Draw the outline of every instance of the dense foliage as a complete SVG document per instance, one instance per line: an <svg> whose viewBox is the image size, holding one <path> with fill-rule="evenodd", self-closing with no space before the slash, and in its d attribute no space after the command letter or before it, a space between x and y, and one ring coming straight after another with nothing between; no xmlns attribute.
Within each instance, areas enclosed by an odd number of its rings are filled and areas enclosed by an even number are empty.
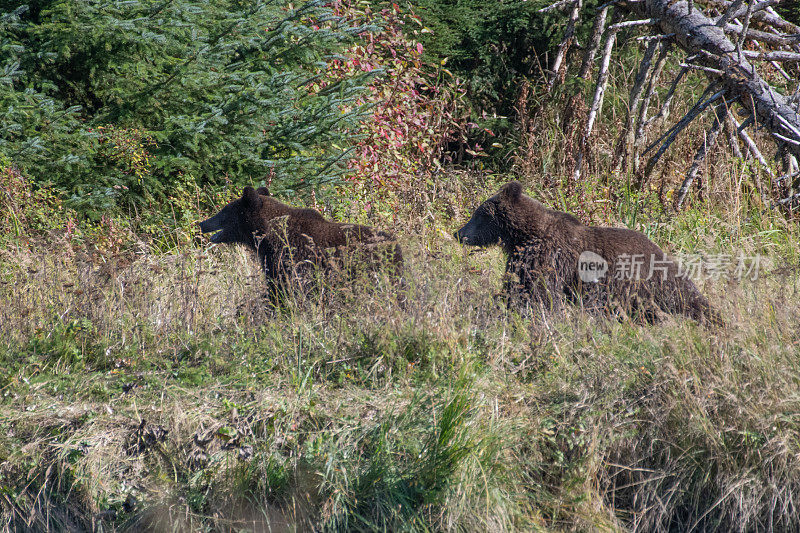
<svg viewBox="0 0 800 533"><path fill-rule="evenodd" d="M0 151L39 181L50 181L70 197L72 204L89 211L104 209L122 200L136 200L159 195L186 174L199 183L259 181L268 176L285 186L330 181L343 169L336 163L348 153L343 132L354 125L362 110L353 104L371 73L354 73L318 90L313 87L338 52L364 29L346 25L319 1L293 5L288 2L183 1L163 2L152 0L112 3L64 0L48 0L17 6L0 3L0 48L3 58L3 76L0 80Z"/></svg>
<svg viewBox="0 0 800 533"><path fill-rule="evenodd" d="M776 8L776 11L787 20L795 24L800 24L800 5L794 2L787 2L779 4Z"/></svg>
<svg viewBox="0 0 800 533"><path fill-rule="evenodd" d="M468 81L471 95L488 111L509 113L519 91L519 80L523 77L536 77L547 67L546 52L554 47L561 38L562 29L559 16L541 14L537 11L550 3L542 0L532 1L518 0L500 3L485 2L478 0L421 0L417 2L419 16L430 31L420 34L429 55L439 61L447 58L447 67Z"/></svg>
<svg viewBox="0 0 800 533"><path fill-rule="evenodd" d="M527 89L531 81L535 83L546 79L557 49L563 37L566 20L562 9L541 13L541 9L554 3L548 0L515 0L500 2L483 2L479 0L419 0L414 2L415 10L424 26L418 33L431 63L439 64L462 81L466 92L464 99L469 105L472 120L481 127L469 130L467 137L471 144L480 143L489 157L481 161L492 168L500 170L507 169L514 147L497 139L512 140L519 131L520 122L527 120L530 93ZM575 32L580 42L585 42L592 28L580 23ZM600 4L595 0L584 1L583 10L589 14Z"/></svg>

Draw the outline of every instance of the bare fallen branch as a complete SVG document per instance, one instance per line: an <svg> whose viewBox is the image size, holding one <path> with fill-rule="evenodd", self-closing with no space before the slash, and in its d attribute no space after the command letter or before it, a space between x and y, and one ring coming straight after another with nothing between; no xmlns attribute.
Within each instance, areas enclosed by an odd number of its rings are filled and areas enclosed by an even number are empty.
<svg viewBox="0 0 800 533"><path fill-rule="evenodd" d="M783 181L789 180L793 180L795 178L800 177L800 171L799 171L791 173L787 173L773 179L773 183L779 183Z"/></svg>
<svg viewBox="0 0 800 533"><path fill-rule="evenodd" d="M569 4L575 0L560 0L546 7L542 8L537 11L539 13L546 13L555 10L561 9Z"/></svg>
<svg viewBox="0 0 800 533"><path fill-rule="evenodd" d="M768 22L767 23L772 25L776 28L781 28L787 31L796 33L800 32L800 26L793 24L777 14L773 7L768 7L765 11L768 17Z"/></svg>
<svg viewBox="0 0 800 533"><path fill-rule="evenodd" d="M666 61L671 45L671 41L664 41L660 48L659 55L652 73L649 79L645 97L640 107L637 119L637 129L635 138L635 142L638 147L640 141L644 141L645 135L649 121L647 121L647 111L649 107L651 99L655 92L656 86ZM638 156L634 161L635 166L638 166Z"/></svg>
<svg viewBox="0 0 800 533"><path fill-rule="evenodd" d="M602 36L609 7L606 6L599 10L596 16L592 32L592 36L586 49L584 55L579 73L579 76L582 80L587 78L591 70L596 52L599 47L600 41Z"/></svg>
<svg viewBox="0 0 800 533"><path fill-rule="evenodd" d="M791 144L800 147L800 141L786 137L780 134L773 132L772 131L772 135L780 140Z"/></svg>
<svg viewBox="0 0 800 533"><path fill-rule="evenodd" d="M593 100L588 115L584 133L584 139L588 139L591 133L597 115L600 111L608 78L608 69L610 64L611 54L616 41L617 31L611 31L612 24L607 31L607 35L598 76ZM614 18L621 16L619 11L615 10L614 15L612 15L612 23Z"/></svg>
<svg viewBox="0 0 800 533"><path fill-rule="evenodd" d="M741 151L737 137L736 127L732 117L730 108L728 108L726 112L725 123L725 128L728 138L728 142L735 157L744 160L745 158Z"/></svg>
<svg viewBox="0 0 800 533"><path fill-rule="evenodd" d="M729 115L736 129L738 136L741 138L748 150L756 160L760 163L767 173L768 175L773 176L774 174L767 161L754 142L750 137L745 130L748 124L754 122L752 117L749 117L743 124L739 124L731 112Z"/></svg>
<svg viewBox="0 0 800 533"><path fill-rule="evenodd" d="M614 155L614 161L612 166L616 170L623 164L634 143L635 121L638 115L639 102L645 89L645 86L650 77L654 67L653 61L656 51L660 46L660 41L650 41L640 62L639 68L629 95L628 109L625 126L619 137Z"/></svg>
<svg viewBox="0 0 800 533"><path fill-rule="evenodd" d="M783 77L788 81L791 81L792 79L779 64L775 61L769 61L770 65ZM753 44L758 50L763 52L763 48L759 42L754 40L750 40Z"/></svg>
<svg viewBox="0 0 800 533"><path fill-rule="evenodd" d="M682 130L690 122L712 103L724 95L724 89L716 92L710 96L709 95L718 85L718 83L712 83L706 88L704 92L698 100L680 121L673 126L652 143L644 150L644 154L648 153L660 143L666 139L672 137L674 132Z"/></svg>
<svg viewBox="0 0 800 533"><path fill-rule="evenodd" d="M746 118L745 121L740 124L740 126L737 122L737 133L738 133L745 130L756 122L753 116L751 115Z"/></svg>
<svg viewBox="0 0 800 533"><path fill-rule="evenodd" d="M797 26L787 21L775 13L771 6L766 9L753 12L754 20L784 31L794 33L800 33L800 27ZM708 0L709 4L717 6L726 9L730 7L732 3L730 0ZM640 4L632 4L631 7L640 8Z"/></svg>
<svg viewBox="0 0 800 533"><path fill-rule="evenodd" d="M758 52L754 51L745 51L744 54L748 59L752 59L768 61L793 62L800 62L800 53L784 51Z"/></svg>
<svg viewBox="0 0 800 533"><path fill-rule="evenodd" d="M663 143L657 152L650 158L645 166L642 182L646 181L656 164L681 131L704 110L711 104L723 96L725 89L719 91L706 99L704 99L706 94L712 89L713 85L706 90L703 96L682 119L658 140L646 149L644 153L648 152L654 147L663 139Z"/></svg>
<svg viewBox="0 0 800 533"><path fill-rule="evenodd" d="M800 34L786 35L781 35L748 28L745 33L747 38L756 40L763 43L780 46L787 46L800 43ZM726 33L741 34L743 30L743 26L738 26L731 24L726 24L724 29Z"/></svg>
<svg viewBox="0 0 800 533"><path fill-rule="evenodd" d="M669 108L677 87L680 81L689 70L687 67L682 67L679 72L673 80L668 90L663 103L658 113L649 119L647 121L644 126L646 128L650 126L655 120L664 119L669 115Z"/></svg>
<svg viewBox="0 0 800 533"><path fill-rule="evenodd" d="M758 124L778 133L783 129L777 116L781 116L791 124L800 127L800 116L790 103L788 99L764 80L745 57L739 57L737 46L727 38L722 28L718 27L700 9L696 9L689 15L686 0L649 0L644 3L631 4L631 8L638 16L658 19L658 30L663 33L675 33L675 42L689 54L697 54L704 50L708 56L699 59L702 64L723 71L724 75L719 77L731 100L737 99L747 112L758 118ZM752 20L782 19L771 14L768 9L756 12L750 9ZM789 145L789 149L796 157L800 156L800 146ZM727 8L733 4L725 0L709 0ZM741 36L748 34L746 20ZM788 23L783 26L796 27Z"/></svg>
<svg viewBox="0 0 800 533"><path fill-rule="evenodd" d="M704 161L708 152L715 146L718 136L722 128L723 122L722 118L727 114L727 103L724 99L721 103L716 106L715 113L715 118L711 127L706 136L705 140L696 153L692 164L676 195L676 210L680 210L691 186L696 178L700 168Z"/></svg>
<svg viewBox="0 0 800 533"><path fill-rule="evenodd" d="M573 179L577 181L580 177L581 169L587 142L592 131L595 119L601 108L604 92L608 77L608 71L611 55L616 39L616 31L607 31L606 41L599 71L593 100L591 104L583 134L580 143L573 175ZM611 26L622 18L622 10L615 8L612 15Z"/></svg>
<svg viewBox="0 0 800 533"><path fill-rule="evenodd" d="M781 0L765 0L754 5L752 1L748 2L749 6L753 7L741 8L741 1L737 7L733 10L733 4L728 10L733 12L727 19L735 19L746 15L747 11L754 13L764 10L780 3ZM718 23L717 25L722 25Z"/></svg>
<svg viewBox="0 0 800 533"><path fill-rule="evenodd" d="M719 18L716 22L717 26L721 27L733 18L733 14L737 11L742 4L744 0L735 0Z"/></svg>
<svg viewBox="0 0 800 533"><path fill-rule="evenodd" d="M743 25L743 29L740 35L736 46L738 61L740 64L742 61L742 46L746 37L747 31L749 27L753 11L753 0L749 0L747 8L745 15L745 21Z"/></svg>
<svg viewBox="0 0 800 533"><path fill-rule="evenodd" d="M555 84L559 76L564 58L572 43L574 35L574 29L580 13L583 4L581 0L573 0L573 6L563 39L559 46L556 56L553 63L551 75L547 85L547 90L551 91Z"/></svg>
<svg viewBox="0 0 800 533"><path fill-rule="evenodd" d="M637 41L644 41L648 42L654 40L666 40L674 37L674 34L663 34L659 35L641 36L634 39Z"/></svg>
<svg viewBox="0 0 800 533"><path fill-rule="evenodd" d="M702 65L696 65L684 63L680 63L680 66L688 69L704 71L715 75L720 76L724 75L724 72L722 70L704 66Z"/></svg>
<svg viewBox="0 0 800 533"><path fill-rule="evenodd" d="M796 127L791 124L784 118L780 116L778 116L778 118L782 125L796 136L799 141L800 139L800 128Z"/></svg>
<svg viewBox="0 0 800 533"><path fill-rule="evenodd" d="M650 25L654 24L658 21L653 18L641 20L626 21L622 22L611 25L608 29L609 32L615 32L620 30L626 28L644 25Z"/></svg>

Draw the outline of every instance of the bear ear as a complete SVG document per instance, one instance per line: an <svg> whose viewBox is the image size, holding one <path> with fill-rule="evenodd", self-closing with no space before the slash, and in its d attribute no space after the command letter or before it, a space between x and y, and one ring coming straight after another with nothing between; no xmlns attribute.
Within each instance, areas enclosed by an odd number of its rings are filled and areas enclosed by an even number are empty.
<svg viewBox="0 0 800 533"><path fill-rule="evenodd" d="M521 196L523 187L519 181L513 181L508 183L501 188L500 193L504 196L510 199L515 201Z"/></svg>
<svg viewBox="0 0 800 533"><path fill-rule="evenodd" d="M270 196L271 196L268 188L264 186L260 187L255 191L260 195L269 197Z"/></svg>
<svg viewBox="0 0 800 533"><path fill-rule="evenodd" d="M250 207L256 207L260 206L261 202L259 195L253 187L248 186L243 189L243 194L242 199L245 206Z"/></svg>

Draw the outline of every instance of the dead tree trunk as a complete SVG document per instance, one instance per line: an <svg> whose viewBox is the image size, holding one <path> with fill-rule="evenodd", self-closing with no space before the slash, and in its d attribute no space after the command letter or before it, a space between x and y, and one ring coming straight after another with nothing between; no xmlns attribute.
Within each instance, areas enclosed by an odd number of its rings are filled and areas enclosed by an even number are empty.
<svg viewBox="0 0 800 533"><path fill-rule="evenodd" d="M658 19L657 27L664 33L673 34L678 45L689 54L697 57L696 63L720 71L716 76L722 83L730 100L738 98L738 103L754 116L760 125L767 128L777 140L787 143L787 149L796 157L800 157L800 115L790 104L787 98L778 92L762 78L738 46L727 37L723 29L697 8L689 12L688 2L682 0L671 4L669 0L647 0L630 4L631 8L637 15ZM747 19L744 26L750 23Z"/></svg>
<svg viewBox="0 0 800 533"><path fill-rule="evenodd" d="M644 183L665 152L693 120L702 115L707 108L717 109L718 113L702 149L697 153L681 185L676 191L678 206L682 204L707 152L720 144L714 144L724 122L733 118L726 106L738 105L740 114L749 116L737 133L745 143L747 149L767 170L770 175L776 175L744 128L749 127L767 131L786 161L782 174L793 177L800 155L800 86L796 75L800 57L800 28L780 17L771 7L778 0L709 0L702 5L680 0L617 0L603 6L603 16L609 5L614 7L615 19L608 24L603 17L596 17L593 34L596 38L605 26L606 46L599 69L594 99L585 125L573 177L579 179L584 154L591 146L589 140L599 112L608 72L608 64L618 33L633 27L648 27L650 35L638 38L649 43L630 95L628 114L623 131L616 145L614 164L625 169L633 158L634 168L639 168L638 155L651 123L663 128L676 87L689 72L700 72L708 79L709 85L703 97L679 120L645 150L643 156L658 146L640 172L639 182ZM674 79L658 112L647 118L653 82L660 76L668 48L686 53L682 69ZM774 205L797 203L800 177L793 183L787 178L780 182L788 198L778 198ZM578 1L564 2L555 3L552 8L572 6L566 37L571 37L577 22L574 9ZM769 78L784 82L779 89L769 83L759 69L772 69L780 75ZM719 113L717 102L721 97L726 105L725 119ZM660 42L663 51L654 62L656 42ZM597 39L593 39L587 50L594 54ZM581 67L581 76L588 76L588 69ZM739 149L734 137L732 149Z"/></svg>

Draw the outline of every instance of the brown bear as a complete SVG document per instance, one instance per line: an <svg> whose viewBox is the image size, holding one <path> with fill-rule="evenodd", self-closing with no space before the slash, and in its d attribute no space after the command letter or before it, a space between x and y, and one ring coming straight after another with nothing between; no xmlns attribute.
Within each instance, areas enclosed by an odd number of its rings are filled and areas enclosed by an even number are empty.
<svg viewBox="0 0 800 533"><path fill-rule="evenodd" d="M290 283L298 282L305 287L316 269L328 271L342 267L355 269L388 266L391 274L397 277L401 276L403 263L402 252L393 235L366 226L328 221L317 210L287 206L271 197L265 186L256 190L248 186L243 189L242 197L231 202L214 216L198 224L202 233L214 232L209 239L215 243L241 243L256 251L273 295L289 287Z"/></svg>
<svg viewBox="0 0 800 533"><path fill-rule="evenodd" d="M522 185L515 181L504 185L499 192L478 207L467 224L455 233L455 239L464 244L478 246L501 244L507 256L506 271L506 289L513 302L547 311L559 309L564 302L576 303L593 312L619 313L652 322L657 320L661 312L685 315L703 324L721 324L719 316L689 278L679 274L678 264L642 233L628 229L586 226L572 215L550 209L522 193Z"/></svg>

